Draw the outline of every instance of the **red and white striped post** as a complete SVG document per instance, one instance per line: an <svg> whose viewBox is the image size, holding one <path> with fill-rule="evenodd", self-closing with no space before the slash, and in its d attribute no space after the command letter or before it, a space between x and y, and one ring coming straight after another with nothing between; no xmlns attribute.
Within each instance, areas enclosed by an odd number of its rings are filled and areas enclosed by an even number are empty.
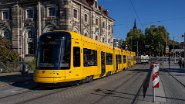
<svg viewBox="0 0 185 104"><path fill-rule="evenodd" d="M153 65L152 70L153 70L152 75L152 79L154 92L154 99L153 99L155 103L155 89L158 88L159 88L159 64L153 64L152 67Z"/></svg>

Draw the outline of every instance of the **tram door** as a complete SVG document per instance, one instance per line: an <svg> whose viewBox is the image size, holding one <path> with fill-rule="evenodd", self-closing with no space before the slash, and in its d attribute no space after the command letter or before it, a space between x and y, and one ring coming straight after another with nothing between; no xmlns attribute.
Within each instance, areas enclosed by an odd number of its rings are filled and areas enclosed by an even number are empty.
<svg viewBox="0 0 185 104"><path fill-rule="evenodd" d="M116 73L118 70L118 55L116 55Z"/></svg>
<svg viewBox="0 0 185 104"><path fill-rule="evenodd" d="M101 76L100 74L101 78L105 73L106 71L105 64L105 52L101 52Z"/></svg>

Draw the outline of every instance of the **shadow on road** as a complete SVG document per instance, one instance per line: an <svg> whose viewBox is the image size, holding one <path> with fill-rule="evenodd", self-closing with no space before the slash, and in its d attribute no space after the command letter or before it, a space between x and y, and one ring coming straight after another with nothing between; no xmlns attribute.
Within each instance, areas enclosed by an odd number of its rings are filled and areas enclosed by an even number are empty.
<svg viewBox="0 0 185 104"><path fill-rule="evenodd" d="M152 70L150 69L148 69L148 73L143 83L143 98L145 98L147 90L149 87L151 75Z"/></svg>
<svg viewBox="0 0 185 104"><path fill-rule="evenodd" d="M94 91L96 92L90 93L94 95L101 96L103 98L107 96L112 97L120 98L124 99L128 99L132 101L133 104L135 104L133 103L137 100L138 102L138 100L143 101L143 100L137 98L140 96L142 96L144 100L145 96L149 96L147 95L146 94L146 93L149 87L151 75L152 70L150 69L146 69L142 68L144 69L139 69L125 70L128 71L132 71L136 73L147 73L146 77L145 77L143 82L136 93L128 93L116 91L118 87L117 88L113 90L107 89L97 89ZM120 85L119 87L121 87ZM153 96L152 94L151 96ZM147 102L146 100L145 102ZM148 102L150 102L149 100Z"/></svg>
<svg viewBox="0 0 185 104"><path fill-rule="evenodd" d="M171 69L167 68L160 68L160 71L163 72L170 72L181 73L185 73L185 69L175 68L169 68Z"/></svg>
<svg viewBox="0 0 185 104"><path fill-rule="evenodd" d="M5 85L11 85L16 87L29 88L31 87L29 85L27 86L23 85L25 84L31 84L29 83L34 81L32 81L33 75L33 73L28 73L30 74L23 74L25 75L19 74L6 75L0 76L0 83L3 87L3 83ZM20 83L25 83L21 85Z"/></svg>

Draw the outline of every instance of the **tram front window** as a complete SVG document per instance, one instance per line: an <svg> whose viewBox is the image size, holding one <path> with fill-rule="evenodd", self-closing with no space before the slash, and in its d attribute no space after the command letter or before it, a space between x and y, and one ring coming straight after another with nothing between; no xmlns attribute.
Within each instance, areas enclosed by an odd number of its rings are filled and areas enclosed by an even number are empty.
<svg viewBox="0 0 185 104"><path fill-rule="evenodd" d="M70 38L67 36L66 35L62 36L58 36L56 32L56 35L53 35L53 32L52 35L44 36L46 37L41 37L40 41L39 42L38 53L38 57L37 68L40 69L69 69L70 67Z"/></svg>

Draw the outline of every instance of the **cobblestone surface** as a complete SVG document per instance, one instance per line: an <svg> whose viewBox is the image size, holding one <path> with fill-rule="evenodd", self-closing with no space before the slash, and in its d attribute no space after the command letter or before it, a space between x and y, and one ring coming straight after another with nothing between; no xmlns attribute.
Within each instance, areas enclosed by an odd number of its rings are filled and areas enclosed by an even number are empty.
<svg viewBox="0 0 185 104"><path fill-rule="evenodd" d="M131 104L132 102L136 103L145 104L151 104L153 100L149 99L145 98L146 99L140 99L136 97L136 96L138 92L140 93L139 89L146 78L148 74L149 66L145 65L146 66L140 65L136 65L136 66L129 70L124 71L106 78L99 79L94 81L77 86L66 87L62 88L46 89L28 89L23 91L17 92L12 94L11 90L6 90L11 92L5 96L0 96L0 104ZM141 94L139 94L139 96L144 96ZM146 94L146 96L151 96L147 94ZM134 98L136 98L136 101L134 101Z"/></svg>

